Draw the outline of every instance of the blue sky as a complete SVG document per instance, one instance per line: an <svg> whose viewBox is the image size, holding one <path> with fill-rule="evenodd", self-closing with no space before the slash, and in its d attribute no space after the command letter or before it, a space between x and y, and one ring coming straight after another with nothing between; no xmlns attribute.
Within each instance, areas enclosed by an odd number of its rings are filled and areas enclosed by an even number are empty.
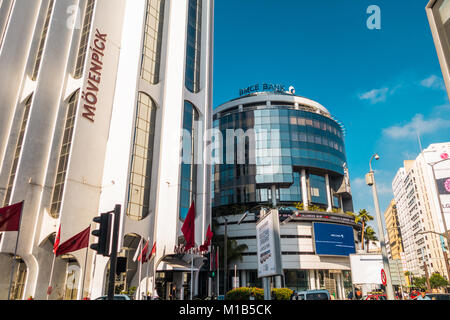
<svg viewBox="0 0 450 320"><path fill-rule="evenodd" d="M293 0L216 0L215 5L214 107L238 96L238 90L255 83L277 83L296 86L296 94L315 100L325 106L346 128L346 148L354 201L355 212L364 207L375 216L374 206L370 188L365 185L364 178L369 169L369 158L377 151L382 158L373 164L376 173L381 209L383 213L393 196L391 185L392 180L405 159L414 159L420 151L416 131L420 133L423 149L432 143L450 141L450 107L425 10L428 0L386 0L382 1L350 0L327 0L315 1ZM371 14L365 13L370 5L377 5L381 11L381 30L369 30L366 23Z"/></svg>

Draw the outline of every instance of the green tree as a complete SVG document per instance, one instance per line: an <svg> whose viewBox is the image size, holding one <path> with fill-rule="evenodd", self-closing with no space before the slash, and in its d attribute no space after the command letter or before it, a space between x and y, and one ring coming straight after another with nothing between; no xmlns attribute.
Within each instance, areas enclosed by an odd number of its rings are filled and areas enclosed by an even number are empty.
<svg viewBox="0 0 450 320"><path fill-rule="evenodd" d="M427 288L426 277L414 277L413 276L412 281L413 286L423 289L425 289Z"/></svg>
<svg viewBox="0 0 450 320"><path fill-rule="evenodd" d="M432 274L429 280L430 280L430 284L431 288L435 289L443 287L446 287L448 284L448 282L443 276L436 272Z"/></svg>
<svg viewBox="0 0 450 320"><path fill-rule="evenodd" d="M364 250L364 243L365 227L366 223L373 220L374 219L365 209L361 209L355 219L356 224L357 223L361 222L362 226L362 233L361 238L362 250Z"/></svg>
<svg viewBox="0 0 450 320"><path fill-rule="evenodd" d="M367 252L369 252L369 246L370 242L374 243L374 242L378 241L378 239L376 235L376 233L372 227L368 226L365 229L365 237L367 248Z"/></svg>

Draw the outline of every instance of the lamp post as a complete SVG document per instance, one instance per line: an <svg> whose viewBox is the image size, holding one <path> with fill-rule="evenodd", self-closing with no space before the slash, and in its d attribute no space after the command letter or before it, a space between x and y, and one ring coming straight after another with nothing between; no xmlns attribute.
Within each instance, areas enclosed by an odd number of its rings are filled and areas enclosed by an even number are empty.
<svg viewBox="0 0 450 320"><path fill-rule="evenodd" d="M371 158L369 163L370 171L366 176L366 181L367 185L372 186L372 190L377 220L377 226L379 233L380 244L382 255L383 265L386 276L386 292L388 300L395 300L395 297L392 285L391 275L389 266L389 262L386 248L384 234L384 230L382 224L382 220L377 192L375 179L374 174L371 163L374 158L377 160L380 158L378 154L374 154Z"/></svg>

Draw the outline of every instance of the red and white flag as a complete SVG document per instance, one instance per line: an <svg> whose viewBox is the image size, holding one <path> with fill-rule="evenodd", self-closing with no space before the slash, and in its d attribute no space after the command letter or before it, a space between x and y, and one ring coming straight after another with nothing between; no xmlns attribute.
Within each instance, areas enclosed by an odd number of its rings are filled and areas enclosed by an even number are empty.
<svg viewBox="0 0 450 320"><path fill-rule="evenodd" d="M139 257L141 253L142 245L142 237L139 242L139 244L136 250L136 252L133 258L133 261L136 262L136 261Z"/></svg>
<svg viewBox="0 0 450 320"><path fill-rule="evenodd" d="M156 241L153 246L151 251L150 252L149 256L147 257L147 261L150 261L156 254Z"/></svg>
<svg viewBox="0 0 450 320"><path fill-rule="evenodd" d="M60 238L61 226L60 224L58 232L56 236L55 241L53 248L53 251L55 255L56 253L60 243Z"/></svg>
<svg viewBox="0 0 450 320"><path fill-rule="evenodd" d="M20 223L20 219L22 211L23 206L23 202L19 202L21 203L14 204L3 208L0 208L0 232L15 231L19 231Z"/></svg>

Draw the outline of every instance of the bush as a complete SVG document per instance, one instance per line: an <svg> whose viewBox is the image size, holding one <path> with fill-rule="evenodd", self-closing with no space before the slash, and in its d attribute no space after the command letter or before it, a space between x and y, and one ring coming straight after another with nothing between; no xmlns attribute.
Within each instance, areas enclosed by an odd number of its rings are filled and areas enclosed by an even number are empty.
<svg viewBox="0 0 450 320"><path fill-rule="evenodd" d="M256 300L264 300L264 290L260 288L252 287L251 288L247 287L241 287L229 291L226 295L226 300L250 300L251 291L253 292ZM271 292L272 300L289 300L293 292L293 291L287 288L274 288Z"/></svg>
<svg viewBox="0 0 450 320"><path fill-rule="evenodd" d="M291 294L292 296L293 291L287 288L275 288L271 290L272 300L290 300Z"/></svg>
<svg viewBox="0 0 450 320"><path fill-rule="evenodd" d="M234 289L233 289L227 292L226 297L227 300L250 300L251 291L254 295L255 296L255 300L264 300L264 290L260 288L252 287L251 288L247 287L242 287Z"/></svg>

